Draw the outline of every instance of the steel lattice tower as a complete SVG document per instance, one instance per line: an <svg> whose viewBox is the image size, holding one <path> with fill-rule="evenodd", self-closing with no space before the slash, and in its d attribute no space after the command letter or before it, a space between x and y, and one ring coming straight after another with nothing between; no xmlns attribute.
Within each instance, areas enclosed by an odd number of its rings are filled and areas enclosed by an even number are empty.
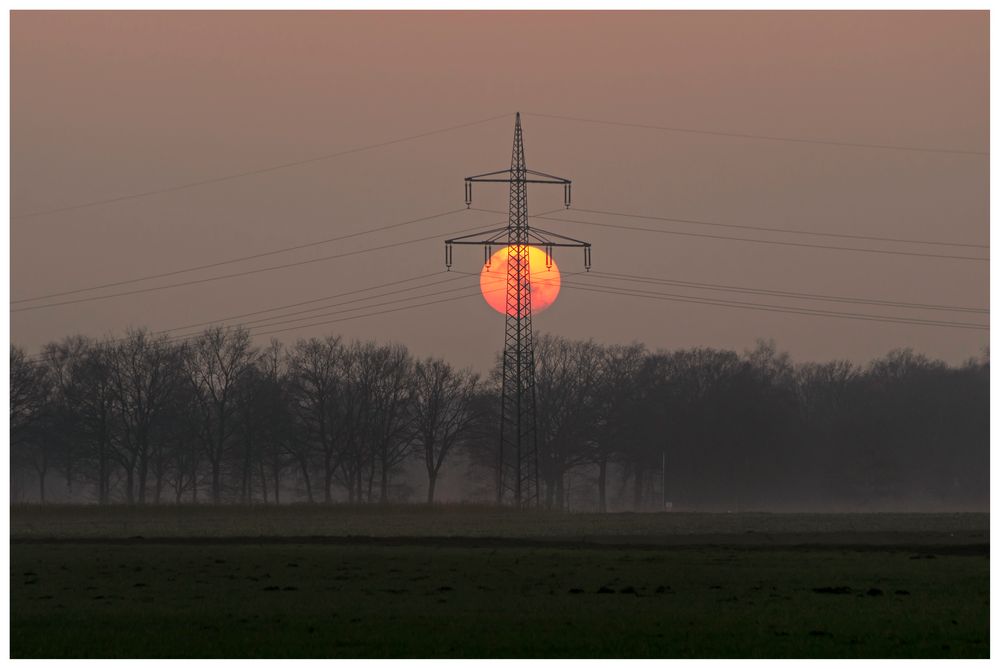
<svg viewBox="0 0 1000 669"><path fill-rule="evenodd" d="M586 269L590 267L590 244L528 226L527 183L561 184L564 188L564 205L570 207L571 182L566 179L526 169L521 121L517 113L510 169L466 177L466 204L471 205L472 183L477 182L509 182L508 226L446 241L446 265L451 268L453 244L483 245L487 263L492 253L492 246L506 244L508 255L506 286L505 332L502 365L502 392L500 412L500 445L497 456L496 494L498 505L510 500L517 508L526 508L540 503L534 350L533 341L529 249L531 245L543 247L549 260L554 246L583 248Z"/></svg>

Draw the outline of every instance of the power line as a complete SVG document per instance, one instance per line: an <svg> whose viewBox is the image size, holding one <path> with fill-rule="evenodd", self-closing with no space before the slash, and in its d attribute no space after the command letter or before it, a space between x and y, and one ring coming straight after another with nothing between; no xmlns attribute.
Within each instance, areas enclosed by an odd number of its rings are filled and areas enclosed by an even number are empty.
<svg viewBox="0 0 1000 669"><path fill-rule="evenodd" d="M23 219L56 213L65 212L136 199L153 195L170 193L206 185L214 184L332 159L430 136L485 123L510 116L510 112L487 118L376 143L311 158L283 163L212 178L189 182L182 184L115 197L91 201L67 206L12 215L10 219Z"/></svg>
<svg viewBox="0 0 1000 669"><path fill-rule="evenodd" d="M373 308L435 296L469 288L467 285L458 288L413 296L376 304L365 305L349 309L320 314L315 314L309 317L292 319L284 321L254 325L254 327L268 327L335 315L363 309ZM480 275L456 270L452 274L460 275L442 281L388 292L381 295L376 295L332 305L325 305L319 309L343 306L360 301L380 298L428 287L442 283L472 276ZM436 271L435 273L427 274L347 292L325 298L319 298L298 303L248 313L243 315L253 315L300 305L368 290L372 290L386 286L429 277L441 273ZM211 324L221 323L237 316L226 318L218 319L201 323L155 331L151 335L162 335L179 330ZM252 330L250 326L259 321L267 321L287 317L294 313L277 315L272 317L255 321L243 321L220 326L227 330L239 327L246 327ZM505 290L503 287L484 291L478 290L468 295L438 300L425 304L435 304L452 300ZM190 333L167 336L167 341L174 342L184 342L198 337L202 333ZM315 324L319 325L342 320L351 320L358 318L377 315L401 310L399 307L387 310L379 311L368 314L363 314L344 319L339 319ZM308 324L282 329L282 332L313 326L314 324ZM563 277L574 276L583 272L563 273ZM109 339L107 343L113 343L124 340L124 338Z"/></svg>
<svg viewBox="0 0 1000 669"><path fill-rule="evenodd" d="M491 293L505 291L505 286L487 290L478 289L468 295L456 296L451 297L401 308L393 308L331 321L324 321L316 323L309 323L273 331L254 333L252 336L282 332L331 323L394 312L415 307L441 303ZM288 321L276 323L267 323L255 327L268 327L317 318L346 313L360 309L371 308L444 294L470 288L469 285L456 288L422 295L417 295L388 302L360 307L323 314L318 314L305 318L293 319ZM201 336L198 334L179 335L171 341L182 341ZM455 270L453 273L459 275L463 278L480 276L478 274ZM228 329L248 326L248 322L239 322L224 327ZM560 275L564 277L575 276L584 272L573 272ZM253 330L252 326L247 328Z"/></svg>
<svg viewBox="0 0 1000 669"><path fill-rule="evenodd" d="M191 324L154 331L150 334L155 336L192 328L226 322L237 318L286 309L292 307L359 293L439 275L443 272L438 271L345 292L330 296L323 297L242 314ZM357 300L351 300L343 303L323 306L317 309L331 308L364 300L375 299L431 286L465 277L455 276L443 281L392 291L379 295L373 295ZM200 335L201 333L190 334L172 335L167 340L174 341L183 341ZM125 337L118 337L105 340L107 344L123 341ZM274 316L266 320L281 318L294 314L290 313ZM227 329L246 324L241 322L223 327ZM428 295L416 295L407 299L420 299ZM321 314L313 317L321 317L328 314ZM455 274L465 274L459 272ZM367 305L371 307L377 305Z"/></svg>
<svg viewBox="0 0 1000 669"><path fill-rule="evenodd" d="M865 321L971 329L988 329L988 326L972 323L923 319L842 312L778 305L694 297L661 292L622 288L618 286L592 285L563 282L562 286L608 294L656 299L770 312L848 319ZM255 327L266 328L333 316L360 310L375 308L466 290L467 286L461 287L320 314L263 324ZM253 333L253 336L271 334L388 313L470 297L504 289L498 288L491 291L476 291L472 293L403 307L397 307L354 316ZM250 321L227 325L227 329L252 326L259 321ZM199 336L197 333L175 337L173 341L184 341ZM405 289L363 299L374 299L407 291ZM479 276L472 273L458 271L454 273L468 277ZM295 314L283 314L262 320L268 321ZM564 278L579 275L585 272L563 274ZM436 284L428 284L407 290L429 287ZM351 303L347 302L338 305L326 305L336 307Z"/></svg>
<svg viewBox="0 0 1000 669"><path fill-rule="evenodd" d="M411 240L362 249L350 252L301 261L272 266L212 277L181 282L103 295L12 309L11 313L35 310L126 296L204 283L258 273L265 272L357 255L383 249L401 246L437 238L441 236L453 235L478 230L480 226L452 231ZM560 209L554 209L542 213L544 215Z"/></svg>
<svg viewBox="0 0 1000 669"><path fill-rule="evenodd" d="M685 287L708 290L766 295L796 299L851 303L912 309L919 309L988 314L990 309L933 304L907 302L866 298L835 296L831 295L756 288L668 279L663 278L594 271L592 275L636 283Z"/></svg>
<svg viewBox="0 0 1000 669"><path fill-rule="evenodd" d="M393 308L367 314L362 314L314 323L252 333L254 337L263 335L276 334L305 328L331 324L390 313L464 299L478 296L482 293L478 291L466 295L449 297L427 302Z"/></svg>
<svg viewBox="0 0 1000 669"><path fill-rule="evenodd" d="M671 132L734 138L810 144L844 147L915 152L983 156L988 156L990 152L960 149L869 143L779 136L709 130L616 121L532 112L525 112L526 115L554 119L615 126L657 130Z"/></svg>
<svg viewBox="0 0 1000 669"><path fill-rule="evenodd" d="M401 311L403 310L474 297L483 294L478 290L466 295L450 297L417 304L381 310L375 312L313 323L309 323L267 331L253 332L254 327L249 327L242 323L235 323L223 327L228 330L241 327L245 327L250 330L253 337L269 334L273 334L340 322ZM171 342L181 342L191 340L201 336L201 332L196 334L178 335L167 339ZM398 301L407 301L427 297L431 295L422 295L418 296L412 296ZM283 323L273 323L256 327L269 327ZM326 314L310 317L318 318L336 314ZM372 308L379 305L369 305L365 308Z"/></svg>
<svg viewBox="0 0 1000 669"><path fill-rule="evenodd" d="M114 298L200 284L232 278L273 271L368 253L389 248L393 248L433 239L439 239L443 234L436 234L405 241L397 242L317 258L222 275L127 291L33 306L11 309L12 313L42 309ZM444 235L459 234L479 229L475 227L443 233Z"/></svg>
<svg viewBox="0 0 1000 669"><path fill-rule="evenodd" d="M347 313L359 310L380 307L403 302L456 292L456 291L467 290L471 286L461 286L454 288L392 300L376 304L364 305L357 307L270 323L265 322L255 327L269 327ZM478 274L455 271L456 277L413 288L394 291L377 296L373 296L363 299L374 299L378 297L385 297L419 288L424 288L458 279L481 276ZM282 314L268 318L255 321L243 321L225 327L229 329L236 327L250 327L262 321L268 321L295 314ZM505 287L478 291L470 295L486 294L503 291ZM322 308L343 306L361 300L354 300L339 304L326 306ZM564 276L574 276L583 272L576 272L561 275ZM198 335L180 335L185 338ZM308 327L311 325L307 324L299 327ZM543 279L537 283L546 283Z"/></svg>
<svg viewBox="0 0 1000 669"><path fill-rule="evenodd" d="M393 290L383 294L349 300L338 304L326 305L305 310L239 322L239 326L247 326L262 323L261 327L266 327L333 315L357 310L383 306L409 300L429 297L465 289L466 286L393 300L381 303L360 306L342 310L289 319L271 323L266 322L321 310L394 295L419 289L467 278L460 276L453 276L442 280L410 288Z"/></svg>
<svg viewBox="0 0 1000 669"><path fill-rule="evenodd" d="M601 292L606 294L648 298L653 299L746 309L752 310L849 319L867 321L973 329L988 330L990 326L973 323L923 319L844 312L759 303L696 297L598 284L594 285L582 284L563 281L561 286L593 292ZM601 274L594 272L578 272L562 276L567 277L581 274L590 275Z"/></svg>
<svg viewBox="0 0 1000 669"><path fill-rule="evenodd" d="M611 211L587 209L574 206L574 210L583 212L624 217L718 227L755 230L761 231L792 234L875 241L926 245L980 248L988 249L989 245L886 237L815 231L808 231L785 228L780 228L712 222L702 220L644 215Z"/></svg>
<svg viewBox="0 0 1000 669"><path fill-rule="evenodd" d="M687 232L596 222L565 218L558 218L546 216L537 216L546 220L569 222L607 228L691 237L793 247L823 249L827 250L921 257L972 261L989 262L989 258L969 256L912 252L837 246L774 240L767 240L719 235L712 235L701 233Z"/></svg>
<svg viewBox="0 0 1000 669"><path fill-rule="evenodd" d="M326 296L259 310L250 312L246 312L225 317L157 331L158 334L199 327L271 312L338 298L400 284L440 275L440 271L428 273L364 288L344 292Z"/></svg>
<svg viewBox="0 0 1000 669"><path fill-rule="evenodd" d="M211 263L165 272L137 277L65 291L12 300L10 304L18 304L74 294L183 274L269 256L322 245L439 218L460 212L466 209L455 209L380 227L316 241ZM989 248L988 245L943 242L819 232L809 232L789 229L709 222L699 220L642 215L611 211L576 208L578 211L606 215L733 228L750 229L774 232L847 238L906 243L983 248ZM503 212L481 209L474 209L480 211Z"/></svg>
<svg viewBox="0 0 1000 669"><path fill-rule="evenodd" d="M191 272L237 263L292 251L313 247L413 224L447 216L466 210L465 208L460 208L388 225L321 240L206 264L154 274L137 277L65 291L12 300L11 304L17 304L64 296L124 285Z"/></svg>
<svg viewBox="0 0 1000 669"><path fill-rule="evenodd" d="M312 299L235 315L231 316L158 331L157 334L203 326L235 319L267 313L328 300L399 284L440 275L440 272L433 272L408 278L319 298ZM371 296L350 301L344 304L390 295L448 282L453 279L445 279L418 286L397 290L378 296ZM275 318L313 311L339 305L325 305L325 306L284 314ZM454 273L468 275L468 273L457 271Z"/></svg>
<svg viewBox="0 0 1000 669"><path fill-rule="evenodd" d="M838 318L851 320L987 330L989 326L971 323L903 318L799 308L757 303L709 299L601 285L596 286L563 281L561 285L573 289L612 295L635 297L677 302L745 309L755 311ZM280 333L374 316L475 297L484 294L481 289L465 295L455 296L335 319L250 333L252 337ZM169 337L168 341L181 342L196 338L200 333ZM425 298L432 295L417 295L398 301L406 301ZM467 276L479 276L476 274L454 270L456 274ZM243 326L242 322L224 326L228 329ZM565 278L586 273L576 272L561 275ZM271 323L257 327L270 327L284 323ZM331 314L320 314L310 318L321 318ZM163 330L154 334L162 334L172 330ZM381 305L369 305L364 308L374 308ZM356 292L381 287L373 286ZM31 361L36 363L40 361L41 355L39 359ZM489 292L503 290L499 288Z"/></svg>
<svg viewBox="0 0 1000 669"><path fill-rule="evenodd" d="M478 289L474 292L467 295L455 296L418 304L384 310L369 314L363 314L344 318L275 330L253 333L253 336L272 334L309 327L334 323L361 318L385 314L408 309L465 299L482 295L488 293L506 291L506 286L486 291ZM564 276L574 276L583 272L577 272L561 275ZM457 273L472 276L479 276L474 274L462 272Z"/></svg>
<svg viewBox="0 0 1000 669"><path fill-rule="evenodd" d="M322 318L350 312L396 304L416 299L431 297L468 289L469 285L460 287L441 290L425 294L390 300L373 304L357 306L325 313L315 314L271 322L265 322L283 318L285 315L274 316L267 318L240 322L237 326L251 326L261 323L258 327L270 327L309 320L317 318ZM460 276L447 279L444 281L452 281L469 278ZM336 307L340 305L328 305Z"/></svg>
<svg viewBox="0 0 1000 669"><path fill-rule="evenodd" d="M601 285L594 286L572 283L566 283L562 285L586 291L669 301L735 308L749 310L869 321L966 329L988 330L989 326L975 323L906 318L801 308L761 303L697 298L681 295Z"/></svg>

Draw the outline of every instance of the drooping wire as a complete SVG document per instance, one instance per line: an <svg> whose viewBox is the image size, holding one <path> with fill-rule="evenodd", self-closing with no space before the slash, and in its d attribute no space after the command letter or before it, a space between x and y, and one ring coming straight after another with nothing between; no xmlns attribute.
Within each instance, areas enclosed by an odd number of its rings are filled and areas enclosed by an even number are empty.
<svg viewBox="0 0 1000 669"><path fill-rule="evenodd" d="M988 314L990 309L934 304L905 302L901 301L851 297L757 288L670 279L655 277L594 271L594 276L620 280L636 283L673 286L727 292L733 292L785 297L794 299L824 301L904 308Z"/></svg>
<svg viewBox="0 0 1000 669"><path fill-rule="evenodd" d="M768 240L740 237L660 229L590 221L566 218L559 218L548 216L539 216L545 220L560 221L613 229L709 239L790 247L809 248L846 252L851 252L933 258L968 261L989 262L989 258L984 257L943 254L838 246L776 240Z"/></svg>
<svg viewBox="0 0 1000 669"><path fill-rule="evenodd" d="M288 162L216 177L189 182L182 184L120 196L102 199L71 205L11 215L11 219L23 219L93 207L141 198L154 195L171 193L196 187L214 184L318 162L325 161L340 157L452 131L485 123L502 118L509 117L511 113L505 113L486 118L394 139L301 160Z"/></svg>
<svg viewBox="0 0 1000 669"><path fill-rule="evenodd" d="M582 284L567 282L564 286L590 292L645 298L676 302L699 304L749 310L857 320L965 329L988 330L990 326L976 323L908 318L833 311L729 300L720 300L625 288L591 283Z"/></svg>
<svg viewBox="0 0 1000 669"><path fill-rule="evenodd" d="M278 311L300 305L318 302L378 289L389 286L418 280L443 274L439 271L375 285L320 298L269 308L243 314L175 327L153 331L149 334L153 336L163 335L191 328L221 324L231 320L245 316ZM454 276L442 281L395 290L380 294L371 295L357 300L351 300L337 304L329 304L318 308L321 309L331 308L364 300L371 300L403 293L462 278L461 276ZM172 335L166 338L171 341L182 341L201 334L197 333ZM104 343L114 343L124 341L126 337L102 339ZM245 324L241 322L223 327L227 329ZM428 295L416 295L407 299L420 299ZM270 318L282 318L291 314L280 314Z"/></svg>
<svg viewBox="0 0 1000 669"><path fill-rule="evenodd" d="M412 288L393 291L385 294L351 300L342 303L320 307L302 311L239 322L237 326L250 326L261 323L260 327L267 327L329 316L354 311L390 305L409 300L440 295L466 289L466 286L442 290L421 295L395 299L380 303L363 305L335 311L270 322L276 319L284 319L288 316L294 316L333 307L338 307L350 304L418 289L455 281L467 278L462 276L451 276L439 281Z"/></svg>
<svg viewBox="0 0 1000 669"><path fill-rule="evenodd" d="M424 303L380 311L370 314L363 314L345 318L326 321L276 330L272 330L252 333L252 336L258 336L272 334L314 326L330 324L354 319L391 313L402 310L431 305L479 296L489 293L497 292L507 290L506 286L502 286L495 289L483 290L481 288L472 293L465 295L449 297ZM574 276L583 272L566 273L562 276ZM465 274L469 276L479 276L476 274L456 272L460 274Z"/></svg>
<svg viewBox="0 0 1000 669"><path fill-rule="evenodd" d="M710 130L627 122L534 112L523 112L523 115L569 121L681 133L744 139L822 145L841 147L900 151L979 156L990 156L988 151L905 145L818 139Z"/></svg>
<svg viewBox="0 0 1000 669"><path fill-rule="evenodd" d="M989 244L978 244L911 239L829 232L825 231L808 231L795 229L713 222L694 219L645 215L630 213L574 207L574 211L604 215L670 222L726 228L755 230L760 231L789 234L886 242L941 246L978 248L989 249Z"/></svg>
<svg viewBox="0 0 1000 669"><path fill-rule="evenodd" d="M328 261L416 243L476 230L481 226L476 226L402 241L316 258L221 275L126 291L95 296L12 309L10 313L15 313L109 299L170 289L186 286L202 284L217 281Z"/></svg>
<svg viewBox="0 0 1000 669"><path fill-rule="evenodd" d="M438 271L367 287L303 301L232 315L225 317L159 330L154 334L159 334L200 327L210 326L215 324L248 317L287 309L323 301L326 301L360 293L440 275L441 271ZM397 292L404 292L424 286L411 287L413 288L401 289ZM326 305L318 309L337 305ZM374 295L370 297L360 299L373 299Z"/></svg>
<svg viewBox="0 0 1000 669"><path fill-rule="evenodd" d="M69 290L13 300L12 305L59 297L162 278L208 269L322 245L431 220L466 211L466 208L460 208L388 225L339 236L229 259L175 270L126 279Z"/></svg>

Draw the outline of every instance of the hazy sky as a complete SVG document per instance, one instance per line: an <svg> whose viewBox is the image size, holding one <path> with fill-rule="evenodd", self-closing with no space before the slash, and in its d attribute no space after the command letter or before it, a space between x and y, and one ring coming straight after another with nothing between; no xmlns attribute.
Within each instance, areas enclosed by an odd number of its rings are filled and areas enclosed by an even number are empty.
<svg viewBox="0 0 1000 669"><path fill-rule="evenodd" d="M681 133L550 119L531 112L722 132L988 151L988 14L984 12L665 12L578 13L16 12L11 16L12 300L195 266L352 233L463 207L462 177L509 166L514 110L522 111L528 167L574 179L574 205L583 208L808 231L988 244L988 157L980 155L897 151ZM464 213L253 261L103 291L135 289L342 253L432 235L436 239L303 266L148 293L12 314L12 341L31 350L70 333L119 335L129 324L161 330L369 287L443 270L443 239L464 228L493 226L504 216ZM896 301L988 307L988 262L761 244L540 221L540 227L593 242L594 270L675 280ZM985 331L824 318L601 294L566 288L555 305L535 318L535 330L607 342L641 341L653 348L710 346L743 349L771 337L798 360L867 359L905 345L955 363L978 353L989 341ZM282 333L283 340L329 333L404 342L418 355L434 354L483 370L502 343L502 317L478 297ZM557 217L705 234L979 257L988 250L801 236L570 212ZM623 287L696 297L985 324L985 315L802 300L666 286L616 283ZM502 119L377 149L193 188L76 210L18 218L22 214L152 190L297 161L500 115ZM537 186L528 195L532 213L560 207L561 190ZM478 272L483 255L474 248L455 248L456 269ZM506 191L480 185L476 205L505 209ZM370 301L379 303L460 286L460 281ZM565 273L583 268L578 252L555 255ZM591 276L574 280L609 286L615 281Z"/></svg>

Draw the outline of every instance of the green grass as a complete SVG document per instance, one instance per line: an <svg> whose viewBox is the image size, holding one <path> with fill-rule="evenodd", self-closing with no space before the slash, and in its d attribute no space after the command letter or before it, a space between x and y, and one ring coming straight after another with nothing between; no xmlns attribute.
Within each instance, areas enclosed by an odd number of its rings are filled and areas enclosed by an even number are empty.
<svg viewBox="0 0 1000 669"><path fill-rule="evenodd" d="M553 547L506 544L395 545L296 543L13 543L11 563L12 606L11 654L18 657L988 657L988 559L983 550L880 548L876 549L727 547ZM845 594L817 593L814 588L849 588Z"/></svg>

